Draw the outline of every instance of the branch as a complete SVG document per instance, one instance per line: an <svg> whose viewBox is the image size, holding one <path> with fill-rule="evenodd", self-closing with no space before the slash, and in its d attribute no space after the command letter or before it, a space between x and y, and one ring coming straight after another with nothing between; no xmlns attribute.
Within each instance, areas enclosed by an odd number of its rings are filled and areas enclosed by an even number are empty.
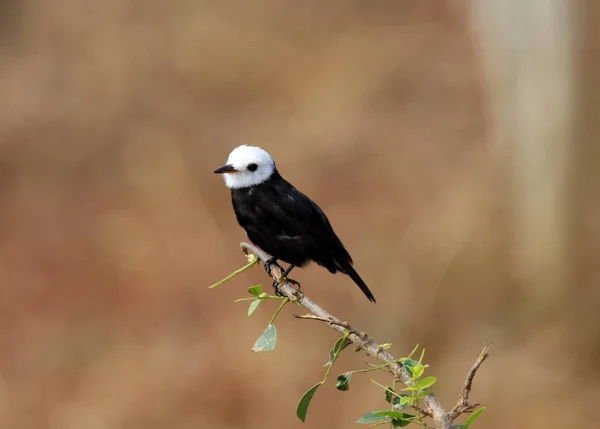
<svg viewBox="0 0 600 429"><path fill-rule="evenodd" d="M349 332L358 336L364 336L365 334L355 329L348 324L348 322L341 322L333 318L328 318L317 316L312 314L302 315L298 315L294 314L294 317L300 319L321 321L327 323L331 325L341 326L344 330Z"/></svg>
<svg viewBox="0 0 600 429"><path fill-rule="evenodd" d="M365 333L352 327L346 322L340 320L326 311L283 279L281 269L274 264L271 271L272 277L279 282L277 287L278 291L307 310L313 316L298 316L302 318L327 322L331 328L343 334L350 332L348 339L356 345L358 350L362 350L368 355L384 363L389 364L389 368L397 379L408 386L413 384L411 377L403 365L398 363L398 359L385 350ZM423 404L425 405L424 414L429 415L433 418L436 427L440 429L453 429L452 418L434 394L430 393L422 398ZM242 250L246 255L255 254L263 263L270 259L268 255L253 245L246 243L241 243ZM474 373L485 358L482 358L474 371L472 375L461 391L461 398L464 396L466 402ZM462 412L452 409L457 412L456 417Z"/></svg>
<svg viewBox="0 0 600 429"><path fill-rule="evenodd" d="M460 393L458 401L449 414L450 419L453 421L461 414L471 412L478 408L480 404L469 404L468 400L472 385L473 379L480 366L490 355L489 351L491 347L485 346L480 355L468 373Z"/></svg>

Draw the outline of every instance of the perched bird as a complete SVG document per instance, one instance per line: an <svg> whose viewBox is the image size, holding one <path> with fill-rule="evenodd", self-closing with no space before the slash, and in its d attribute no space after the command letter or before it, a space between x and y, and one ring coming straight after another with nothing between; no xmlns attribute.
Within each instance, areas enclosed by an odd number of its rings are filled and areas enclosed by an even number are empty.
<svg viewBox="0 0 600 429"><path fill-rule="evenodd" d="M289 268L282 273L285 278L295 266L302 267L312 261L326 268L332 273L341 272L348 275L360 288L370 301L375 302L375 297L353 267L353 260L334 231L328 219L319 206L283 178L278 171L272 158L266 151L258 147L243 145L233 150L228 157L227 164L215 170L214 173L224 175L225 185L231 189L233 208L238 222L245 230L249 239L256 245L273 257L264 266L270 274L271 266L281 260L289 264ZM289 278L292 283L299 284Z"/></svg>

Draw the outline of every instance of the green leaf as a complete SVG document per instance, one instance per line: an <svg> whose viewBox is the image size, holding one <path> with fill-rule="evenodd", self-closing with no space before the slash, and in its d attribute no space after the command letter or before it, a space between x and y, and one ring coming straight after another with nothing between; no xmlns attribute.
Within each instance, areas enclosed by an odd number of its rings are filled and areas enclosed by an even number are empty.
<svg viewBox="0 0 600 429"><path fill-rule="evenodd" d="M396 411L376 411L375 414L384 415L390 418L392 427L402 427L406 426L412 422L416 417L413 415Z"/></svg>
<svg viewBox="0 0 600 429"><path fill-rule="evenodd" d="M389 403L393 405L394 405L394 402L399 402L398 394L395 392L393 388L388 386L385 391L385 400Z"/></svg>
<svg viewBox="0 0 600 429"><path fill-rule="evenodd" d="M375 414L375 412L370 412L360 417L356 422L356 423L369 424L375 423L388 420L390 419L386 416L383 416Z"/></svg>
<svg viewBox="0 0 600 429"><path fill-rule="evenodd" d="M432 386L436 383L437 379L437 378L433 376L429 376L419 380L413 387L414 387L418 390L423 390L428 388Z"/></svg>
<svg viewBox="0 0 600 429"><path fill-rule="evenodd" d="M302 395L297 406L297 410L296 412L299 419L303 422L305 422L307 411L313 397L318 388L321 386L321 381L312 387Z"/></svg>
<svg viewBox="0 0 600 429"><path fill-rule="evenodd" d="M271 351L275 349L277 336L276 328L273 324L269 324L264 332L257 340L251 350L255 352L267 351Z"/></svg>
<svg viewBox="0 0 600 429"><path fill-rule="evenodd" d="M386 401L392 405L395 410L399 410L407 408L412 404L413 400L412 396L405 394L399 394L394 391L391 387L387 387L385 393L385 397Z"/></svg>
<svg viewBox="0 0 600 429"><path fill-rule="evenodd" d="M408 425L414 421L415 416L408 414L404 413L404 417L402 418L392 418L391 421L392 427L396 428L397 427L403 427Z"/></svg>
<svg viewBox="0 0 600 429"><path fill-rule="evenodd" d="M262 285L258 284L260 285L258 285L248 288L248 292L253 295L258 297L261 293L262 289Z"/></svg>
<svg viewBox="0 0 600 429"><path fill-rule="evenodd" d="M337 355L350 344L353 343L346 337L348 336L341 337L343 338L338 339L334 345L333 352Z"/></svg>
<svg viewBox="0 0 600 429"><path fill-rule="evenodd" d="M393 427L401 427L406 426L412 422L415 418L414 415L404 413L396 411L374 411L366 414L357 420L357 423L367 423L369 424L389 420Z"/></svg>
<svg viewBox="0 0 600 429"><path fill-rule="evenodd" d="M420 363L413 367L413 379L418 379L423 375L425 368L425 366Z"/></svg>
<svg viewBox="0 0 600 429"><path fill-rule="evenodd" d="M413 399L418 400L420 400L421 399L427 395L431 393L432 393L432 391L428 389L422 391Z"/></svg>
<svg viewBox="0 0 600 429"><path fill-rule="evenodd" d="M415 378L414 375L414 367L415 367L420 364L419 362L411 359L405 358L407 359L402 359L400 360L403 365L407 371L411 378Z"/></svg>
<svg viewBox="0 0 600 429"><path fill-rule="evenodd" d="M381 349L386 350L390 348L391 348L392 344L393 343L385 343L380 345Z"/></svg>
<svg viewBox="0 0 600 429"><path fill-rule="evenodd" d="M263 300L259 299L256 299L251 302L249 307L248 310L248 316L250 316L256 309L261 302Z"/></svg>
<svg viewBox="0 0 600 429"><path fill-rule="evenodd" d="M437 380L437 378L433 376L429 376L420 380L412 386L404 389L402 390L416 391L423 390L428 388L432 386Z"/></svg>
<svg viewBox="0 0 600 429"><path fill-rule="evenodd" d="M349 385L351 381L352 377L352 373L346 373L342 374L337 377L336 388L337 389L341 391L345 391L349 390Z"/></svg>
<svg viewBox="0 0 600 429"><path fill-rule="evenodd" d="M400 409L402 409L410 407L414 402L414 398L408 395L402 395L402 397L400 399L400 404L399 402Z"/></svg>
<svg viewBox="0 0 600 429"><path fill-rule="evenodd" d="M482 407L473 412L469 418L466 421L464 425L465 427L465 429L468 429L471 424L484 412L486 408L484 407Z"/></svg>
<svg viewBox="0 0 600 429"><path fill-rule="evenodd" d="M324 366L332 365L335 360L341 351L345 348L350 344L351 344L351 341L345 337L341 337L343 338L338 339L334 345L333 349L330 351L329 356L329 360Z"/></svg>

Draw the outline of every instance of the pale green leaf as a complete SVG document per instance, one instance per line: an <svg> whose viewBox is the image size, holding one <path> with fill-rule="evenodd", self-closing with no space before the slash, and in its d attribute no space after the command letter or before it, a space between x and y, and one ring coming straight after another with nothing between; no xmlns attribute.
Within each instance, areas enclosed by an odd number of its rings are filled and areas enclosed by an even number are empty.
<svg viewBox="0 0 600 429"><path fill-rule="evenodd" d="M389 420L388 416L383 416L379 415L374 412L370 412L360 417L356 422L357 423L367 424L371 424L383 421Z"/></svg>
<svg viewBox="0 0 600 429"><path fill-rule="evenodd" d="M468 429L471 424L484 412L486 408L484 407L482 407L473 412L469 418L466 421L464 425L466 429Z"/></svg>
<svg viewBox="0 0 600 429"><path fill-rule="evenodd" d="M422 379L417 382L412 386L404 389L403 390L417 391L429 388L430 387L437 381L437 378L433 376L429 376Z"/></svg>
<svg viewBox="0 0 600 429"><path fill-rule="evenodd" d="M251 302L249 307L248 310L248 316L250 316L256 309L261 302L263 300L259 299L256 299Z"/></svg>
<svg viewBox="0 0 600 429"><path fill-rule="evenodd" d="M370 424L379 422L389 420L393 427L401 427L406 426L412 422L416 417L413 415L404 413L396 411L389 411L375 411L364 415L356 421L359 423L363 423Z"/></svg>
<svg viewBox="0 0 600 429"><path fill-rule="evenodd" d="M255 352L267 351L271 351L275 349L277 336L276 328L273 324L269 324L264 332L257 340L251 350Z"/></svg>

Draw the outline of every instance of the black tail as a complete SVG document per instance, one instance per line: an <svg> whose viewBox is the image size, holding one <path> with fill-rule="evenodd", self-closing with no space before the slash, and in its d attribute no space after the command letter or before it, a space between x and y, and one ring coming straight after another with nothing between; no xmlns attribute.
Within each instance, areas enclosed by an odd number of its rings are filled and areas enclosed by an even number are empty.
<svg viewBox="0 0 600 429"><path fill-rule="evenodd" d="M366 296L369 300L375 303L376 301L375 297L369 289L366 284L355 270L350 264L347 264L341 271L345 273L359 286L361 290Z"/></svg>

